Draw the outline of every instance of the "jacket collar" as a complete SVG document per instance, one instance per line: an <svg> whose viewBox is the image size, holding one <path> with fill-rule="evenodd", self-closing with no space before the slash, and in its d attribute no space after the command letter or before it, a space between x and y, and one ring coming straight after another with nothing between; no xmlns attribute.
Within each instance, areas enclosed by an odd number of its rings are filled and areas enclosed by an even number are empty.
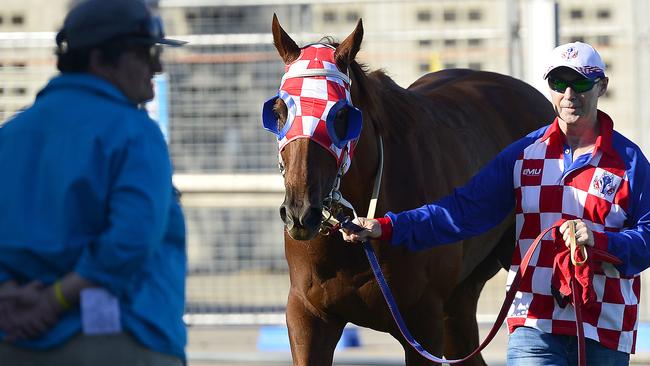
<svg viewBox="0 0 650 366"><path fill-rule="evenodd" d="M88 73L64 73L58 75L51 79L45 87L39 91L36 98L38 98L48 93L53 90L62 89L84 89L88 91L117 101L135 106L137 106L127 98L115 85L104 79Z"/></svg>
<svg viewBox="0 0 650 366"><path fill-rule="evenodd" d="M597 117L599 124L599 134L596 139L594 148L594 152L600 150L611 155L616 155L615 151L612 144L613 124L611 117L604 112L597 110ZM543 136L542 135L541 142L549 139L549 143L552 144L561 146L563 145L564 137L562 132L559 126L558 117L556 117Z"/></svg>

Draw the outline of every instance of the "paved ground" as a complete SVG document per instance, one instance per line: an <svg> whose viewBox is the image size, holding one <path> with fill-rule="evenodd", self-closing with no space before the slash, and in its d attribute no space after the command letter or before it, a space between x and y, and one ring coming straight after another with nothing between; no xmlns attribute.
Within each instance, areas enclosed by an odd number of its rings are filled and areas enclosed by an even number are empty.
<svg viewBox="0 0 650 366"><path fill-rule="evenodd" d="M256 326L223 326L221 327L194 327L190 329L190 336L188 350L189 366L263 365L291 365L291 359L288 350L262 351L258 350L258 342L268 331L269 327L264 330ZM385 334L362 328L354 328L359 338L360 347L340 347L335 354L335 365L404 365L402 347L391 337ZM506 338L506 330L502 329L494 340L483 353L484 357L489 365L495 366L504 365L504 354ZM281 340L274 345L281 348Z"/></svg>
<svg viewBox="0 0 650 366"><path fill-rule="evenodd" d="M218 327L191 327L189 334L188 355L189 359L188 366L222 366L291 365L291 357L287 349L274 351L261 351L258 346L261 336L268 335L268 327L263 330L257 326L222 326ZM404 365L402 350L401 346L391 337L385 334L362 328L354 328L359 338L360 347L341 347L336 351L334 366L370 365L384 366ZM505 353L507 341L507 331L503 326L493 341L483 352L483 356L489 366L505 366ZM645 337L638 342L639 352L631 358L634 365L650 365L650 349L648 341ZM492 324L487 324L481 327L481 337L485 336ZM282 341L279 336L274 346L282 348Z"/></svg>
<svg viewBox="0 0 650 366"><path fill-rule="evenodd" d="M263 351L259 349L258 344L263 333L268 335L268 329L257 326L232 326L190 327L188 348L189 366L221 366L292 365L287 340L283 350ZM386 334L362 328L355 328L360 342L360 347L343 347L336 351L334 364L338 366L367 365L404 365L402 348L393 338ZM479 301L479 308L482 314L496 314L504 297L503 286L506 274L503 270L487 283ZM496 337L482 354L489 366L504 366L507 341L507 330L503 326ZM637 341L637 354L632 356L632 363L636 365L650 365L650 323L641 323ZM270 281L267 275L254 276L246 275L248 281L258 286L255 291L261 302L268 301L268 291L278 293L277 289L268 284L284 281L288 287L288 280L283 277ZM272 317L246 318L244 321L251 321L255 323L282 322L284 318L281 313ZM494 320L494 316L481 316L481 340L486 335ZM219 294L219 291L206 291L206 284L197 284L195 296L207 296L214 293ZM241 322L242 320L216 314L217 322L229 324ZM228 282L220 282L218 286L238 286L239 282L234 281ZM282 342L281 337L275 337L275 342ZM273 303L283 303L284 300L277 300ZM641 314L650 313L646 308ZM286 297L286 292L278 291ZM204 301L214 301L211 297ZM222 302L229 299L217 299Z"/></svg>

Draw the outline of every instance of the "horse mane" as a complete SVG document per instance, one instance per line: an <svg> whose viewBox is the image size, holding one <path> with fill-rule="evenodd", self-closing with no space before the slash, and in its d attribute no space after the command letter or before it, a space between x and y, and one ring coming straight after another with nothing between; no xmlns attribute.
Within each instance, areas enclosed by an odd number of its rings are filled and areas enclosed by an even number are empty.
<svg viewBox="0 0 650 366"><path fill-rule="evenodd" d="M350 76L353 80L353 89L356 89L357 105L365 114L370 116L370 121L381 136L385 139L395 139L400 140L407 132L413 128L414 122L419 120L424 112L422 104L418 103L419 98L415 97L414 93L398 85L383 69L371 70L366 64L353 61L349 68ZM327 44L337 48L340 44L330 36L324 36L317 42Z"/></svg>
<svg viewBox="0 0 650 366"><path fill-rule="evenodd" d="M416 121L420 120L424 114L428 113L422 107L416 94L400 86L382 69L370 71L367 65L354 61L350 67L356 83L357 94L359 101L359 107L370 119L378 133L385 139L400 140L406 136L408 131L412 130Z"/></svg>

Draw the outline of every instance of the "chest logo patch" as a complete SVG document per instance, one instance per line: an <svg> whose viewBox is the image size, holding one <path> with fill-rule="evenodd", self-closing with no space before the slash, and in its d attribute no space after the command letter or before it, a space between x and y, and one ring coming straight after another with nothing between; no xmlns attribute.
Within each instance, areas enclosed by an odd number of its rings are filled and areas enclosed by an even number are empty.
<svg viewBox="0 0 650 366"><path fill-rule="evenodd" d="M525 176L539 176L541 173L542 169L540 168L525 168L527 169L523 169L522 174Z"/></svg>
<svg viewBox="0 0 650 366"><path fill-rule="evenodd" d="M611 173L603 171L601 174L595 174L592 185L594 189L598 191L601 195L605 196L609 196L613 195L618 187L618 181L620 180Z"/></svg>

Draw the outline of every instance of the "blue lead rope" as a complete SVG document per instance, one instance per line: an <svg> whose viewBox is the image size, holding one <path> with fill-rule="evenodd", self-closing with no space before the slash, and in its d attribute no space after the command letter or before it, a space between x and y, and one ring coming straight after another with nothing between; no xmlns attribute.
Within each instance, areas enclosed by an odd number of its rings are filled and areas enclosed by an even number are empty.
<svg viewBox="0 0 650 366"><path fill-rule="evenodd" d="M445 362L445 360L432 355L421 346L413 337L410 333L400 313L394 298L382 272L375 253L369 241L365 241L363 244L364 250L371 266L373 272L378 283L384 298L394 319L397 324L399 329L403 336L410 344L419 353L424 357L432 361L440 363Z"/></svg>

